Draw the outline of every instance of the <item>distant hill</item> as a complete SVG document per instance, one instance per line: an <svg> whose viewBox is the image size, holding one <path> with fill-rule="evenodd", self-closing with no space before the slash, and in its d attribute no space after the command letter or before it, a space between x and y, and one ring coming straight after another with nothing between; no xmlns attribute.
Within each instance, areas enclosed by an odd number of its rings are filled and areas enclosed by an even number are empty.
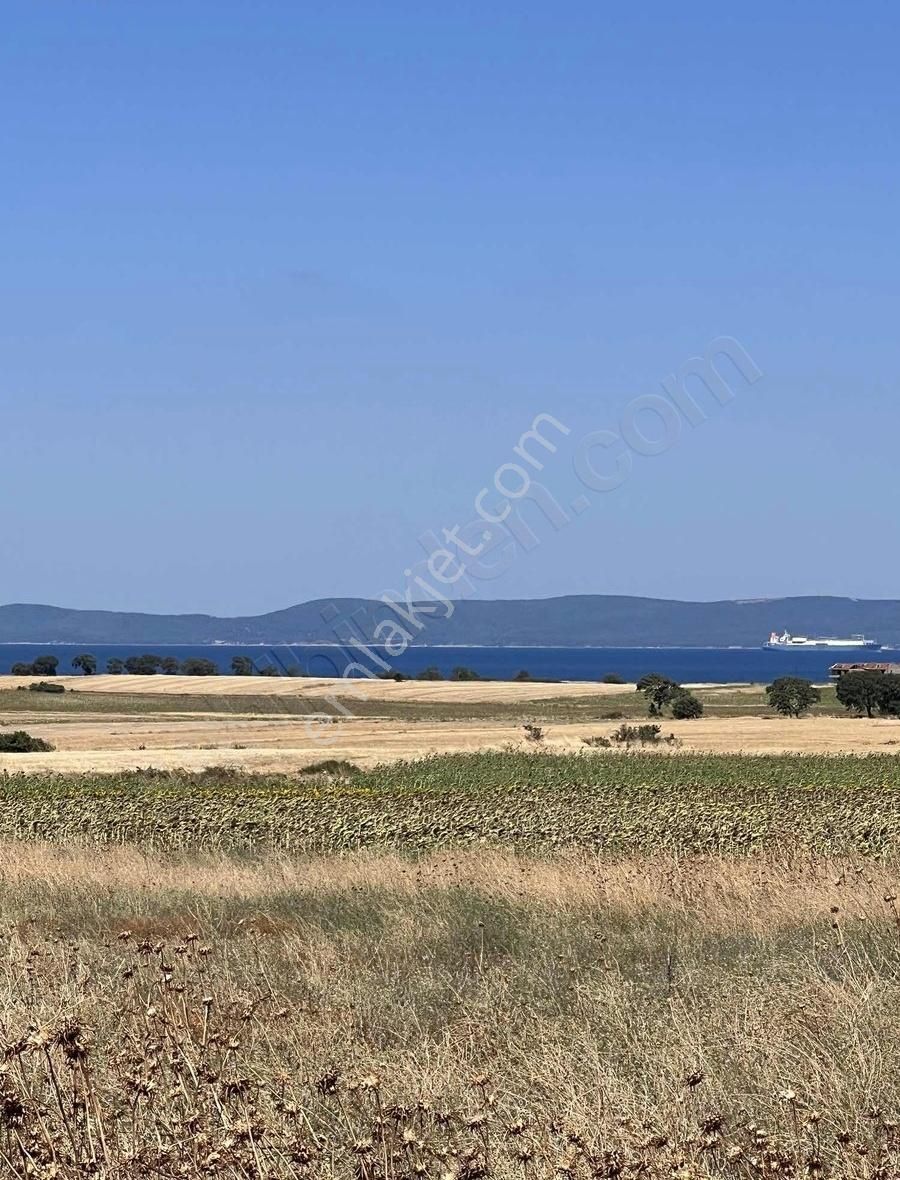
<svg viewBox="0 0 900 1180"><path fill-rule="evenodd" d="M405 626L417 644L585 646L756 646L774 630L813 635L867 634L886 644L900 644L900 600L862 600L834 597L797 597L767 600L692 602L621 596L583 595L536 600L468 601L454 603L450 618L443 604L417 604L435 612L420 615L421 630L408 625L383 602L357 598L319 599L260 616L221 618L201 614L167 615L75 610L49 606L16 604L0 606L0 643L163 644L344 642L353 634L370 641L385 638L384 623L389 620Z"/></svg>

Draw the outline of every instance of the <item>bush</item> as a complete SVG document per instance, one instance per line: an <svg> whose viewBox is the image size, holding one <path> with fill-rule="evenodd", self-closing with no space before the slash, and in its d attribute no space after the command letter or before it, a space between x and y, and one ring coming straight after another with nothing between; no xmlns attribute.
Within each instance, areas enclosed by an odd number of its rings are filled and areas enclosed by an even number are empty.
<svg viewBox="0 0 900 1180"><path fill-rule="evenodd" d="M55 748L51 744L39 738L33 737L25 731L19 730L8 733L0 733L0 753L50 752Z"/></svg>
<svg viewBox="0 0 900 1180"><path fill-rule="evenodd" d="M673 695L670 703L672 718L677 719L694 719L703 716L704 707L700 700L693 694L683 689Z"/></svg>
<svg viewBox="0 0 900 1180"><path fill-rule="evenodd" d="M643 746L647 744L656 744L662 741L661 728L658 724L642 724L637 726L622 724L612 735L612 741L621 744L629 745L639 743Z"/></svg>
<svg viewBox="0 0 900 1180"><path fill-rule="evenodd" d="M531 723L525 723L523 728L526 740L536 743L543 742L544 734L542 727Z"/></svg>
<svg viewBox="0 0 900 1180"><path fill-rule="evenodd" d="M300 775L309 775L326 774L342 778L352 777L362 773L357 765L347 760L335 759L327 759L310 764L299 771Z"/></svg>
<svg viewBox="0 0 900 1180"><path fill-rule="evenodd" d="M28 686L30 691L57 694L65 693L65 688L62 684L43 681L33 682Z"/></svg>
<svg viewBox="0 0 900 1180"><path fill-rule="evenodd" d="M625 680L620 674L613 672L604 675L601 680L601 683L608 684L623 684L627 682Z"/></svg>
<svg viewBox="0 0 900 1180"><path fill-rule="evenodd" d="M533 677L527 669L521 669L512 679L517 682L528 682L533 680Z"/></svg>
<svg viewBox="0 0 900 1180"><path fill-rule="evenodd" d="M582 739L584 745L589 747L606 748L611 748L612 742L609 738L598 735Z"/></svg>

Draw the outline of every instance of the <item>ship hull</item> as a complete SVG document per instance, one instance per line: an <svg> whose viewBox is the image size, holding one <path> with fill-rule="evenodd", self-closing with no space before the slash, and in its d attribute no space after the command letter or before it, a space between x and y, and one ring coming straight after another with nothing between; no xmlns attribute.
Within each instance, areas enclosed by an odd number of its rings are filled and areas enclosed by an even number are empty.
<svg viewBox="0 0 900 1180"><path fill-rule="evenodd" d="M880 651L883 645L873 642L845 642L824 640L822 641L808 641L801 643L775 643L769 642L762 645L765 650L784 652L793 652L807 650L832 651L838 652L845 651Z"/></svg>

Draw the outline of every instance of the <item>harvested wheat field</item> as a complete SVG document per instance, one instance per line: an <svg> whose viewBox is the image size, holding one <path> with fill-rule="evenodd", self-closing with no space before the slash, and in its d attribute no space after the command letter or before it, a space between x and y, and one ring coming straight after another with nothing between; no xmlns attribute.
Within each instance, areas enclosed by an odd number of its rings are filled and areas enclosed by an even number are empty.
<svg viewBox="0 0 900 1180"><path fill-rule="evenodd" d="M645 711L644 699L631 685L322 680L252 677L91 676L57 678L66 691L55 696L16 690L32 680L4 677L0 683L0 727L26 730L54 747L52 753L0 754L0 770L116 771L141 767L201 769L218 765L267 771L299 769L325 757L345 759L363 766L426 755L526 747L525 722L541 727L541 748L564 753L579 749L587 739L610 738L622 717L638 719ZM856 718L822 713L796 720L767 715L760 686L717 686L699 691L707 711L703 718L687 721L662 720L663 729L686 751L766 753L889 752L900 745L900 724L896 720Z"/></svg>
<svg viewBox="0 0 900 1180"><path fill-rule="evenodd" d="M58 676L53 679L68 690L102 693L135 693L161 695L192 695L201 690L205 695L240 696L252 691L253 695L307 697L334 696L338 698L409 701L450 701L462 698L474 701L539 700L558 697L591 695L602 697L634 691L634 684L607 684L573 681L550 683L506 681L398 681L373 678L267 677L251 677L223 675L209 677L181 676L94 675L89 677L77 676ZM0 688L26 686L36 678L30 677L0 676Z"/></svg>

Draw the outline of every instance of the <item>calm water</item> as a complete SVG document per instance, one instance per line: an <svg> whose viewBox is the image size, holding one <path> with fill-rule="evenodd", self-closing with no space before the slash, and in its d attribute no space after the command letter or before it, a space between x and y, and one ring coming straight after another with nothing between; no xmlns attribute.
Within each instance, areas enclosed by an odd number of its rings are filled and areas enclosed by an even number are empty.
<svg viewBox="0 0 900 1180"><path fill-rule="evenodd" d="M617 673L630 682L654 670L681 682L715 682L770 681L780 675L798 675L817 681L827 680L829 664L841 659L900 660L900 652L868 653L830 653L818 651L769 652L760 648L728 649L698 648L636 648L414 647L392 660L381 648L372 652L396 670L413 675L434 664L445 677L458 665L465 665L487 678L510 679L523 668L536 678L595 681L610 673ZM7 673L15 662L30 662L39 655L52 654L60 660L59 674L71 672L70 660L81 651L91 651L98 660L98 671L104 671L108 658L123 659L149 651L182 660L195 656L214 660L222 673L227 673L234 655L248 655L259 668L273 664L283 670L297 669L303 674L317 676L342 675L350 662L358 661L375 672L381 670L375 659L334 647L314 646L241 647L212 646L0 645L0 672Z"/></svg>

